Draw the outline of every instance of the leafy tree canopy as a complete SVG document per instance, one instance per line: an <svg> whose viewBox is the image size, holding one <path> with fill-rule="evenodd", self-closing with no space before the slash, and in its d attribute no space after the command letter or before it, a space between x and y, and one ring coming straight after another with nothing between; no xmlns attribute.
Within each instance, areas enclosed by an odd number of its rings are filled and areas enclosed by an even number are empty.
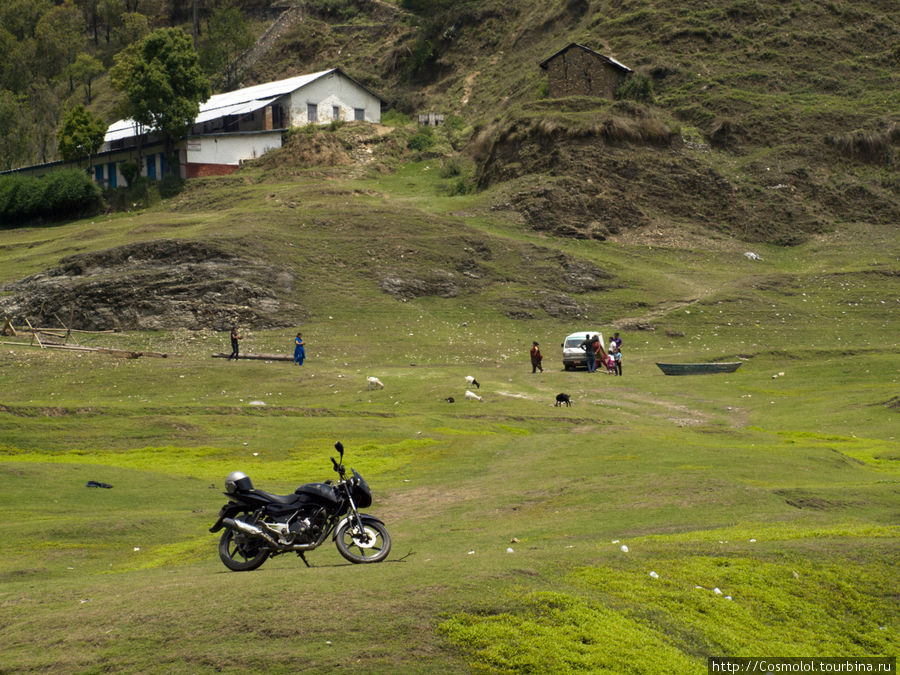
<svg viewBox="0 0 900 675"><path fill-rule="evenodd" d="M225 5L214 10L209 18L206 38L200 46L200 60L205 72L212 77L221 72L222 84L227 88L233 87L237 75L232 67L237 57L255 43L253 35L241 12L233 5Z"/></svg>
<svg viewBox="0 0 900 675"><path fill-rule="evenodd" d="M84 87L87 103L91 103L91 86L93 81L106 71L100 61L86 53L83 52L78 54L74 62L70 67L70 74L74 81L83 85Z"/></svg>
<svg viewBox="0 0 900 675"><path fill-rule="evenodd" d="M78 105L68 112L58 134L58 149L61 156L67 160L75 160L94 155L102 145L107 127L103 120L85 109L83 105Z"/></svg>
<svg viewBox="0 0 900 675"><path fill-rule="evenodd" d="M27 117L22 116L22 100L10 91L0 89L0 170L6 170L18 165L27 156L28 146Z"/></svg>
<svg viewBox="0 0 900 675"><path fill-rule="evenodd" d="M187 133L199 111L199 104L211 95L211 87L199 64L199 59L191 37L179 28L164 28L152 32L133 50L128 50L118 56L112 77L113 85L124 93L123 109L126 114L139 123L160 132L169 143L176 141Z"/></svg>

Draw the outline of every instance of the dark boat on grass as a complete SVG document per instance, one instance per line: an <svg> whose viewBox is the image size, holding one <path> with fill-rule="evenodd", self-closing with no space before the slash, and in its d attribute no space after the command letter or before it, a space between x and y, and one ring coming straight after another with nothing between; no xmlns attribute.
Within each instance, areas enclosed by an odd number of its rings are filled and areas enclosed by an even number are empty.
<svg viewBox="0 0 900 675"><path fill-rule="evenodd" d="M689 363L679 364L659 363L655 364L662 370L665 375L684 375L697 374L728 373L736 371L742 364L742 362L711 362L709 363Z"/></svg>

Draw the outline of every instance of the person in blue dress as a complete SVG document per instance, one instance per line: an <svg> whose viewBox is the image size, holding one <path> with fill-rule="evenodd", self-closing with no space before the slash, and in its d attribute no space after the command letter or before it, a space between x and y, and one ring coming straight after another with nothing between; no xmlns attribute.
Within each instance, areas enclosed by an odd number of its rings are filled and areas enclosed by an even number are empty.
<svg viewBox="0 0 900 675"><path fill-rule="evenodd" d="M305 358L305 348L301 333L298 333L295 340L294 362L298 365L303 365Z"/></svg>

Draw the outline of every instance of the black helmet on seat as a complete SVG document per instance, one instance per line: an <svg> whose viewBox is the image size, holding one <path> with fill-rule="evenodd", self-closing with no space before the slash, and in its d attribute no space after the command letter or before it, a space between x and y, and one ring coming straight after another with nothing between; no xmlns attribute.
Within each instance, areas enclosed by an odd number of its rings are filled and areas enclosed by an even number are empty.
<svg viewBox="0 0 900 675"><path fill-rule="evenodd" d="M248 491L253 489L252 481L246 474L240 471L232 471L226 478L225 484L227 493L232 494L239 491Z"/></svg>

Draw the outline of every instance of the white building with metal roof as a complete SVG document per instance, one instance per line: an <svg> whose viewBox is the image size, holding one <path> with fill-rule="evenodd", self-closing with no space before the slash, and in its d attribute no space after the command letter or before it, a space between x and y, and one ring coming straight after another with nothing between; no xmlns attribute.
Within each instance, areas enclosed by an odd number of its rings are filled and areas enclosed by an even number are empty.
<svg viewBox="0 0 900 675"><path fill-rule="evenodd" d="M269 150L281 147L283 132L289 128L311 124L327 124L333 121L353 121L380 122L383 99L338 68L248 87L212 96L202 104L190 132L177 147L181 175L185 178L233 173L244 160L258 157ZM166 163L161 140L152 129L142 128L132 120L120 120L109 126L94 168L96 181L107 187L122 185L124 180L118 167L121 162L141 160L141 175L157 179L166 173Z"/></svg>

